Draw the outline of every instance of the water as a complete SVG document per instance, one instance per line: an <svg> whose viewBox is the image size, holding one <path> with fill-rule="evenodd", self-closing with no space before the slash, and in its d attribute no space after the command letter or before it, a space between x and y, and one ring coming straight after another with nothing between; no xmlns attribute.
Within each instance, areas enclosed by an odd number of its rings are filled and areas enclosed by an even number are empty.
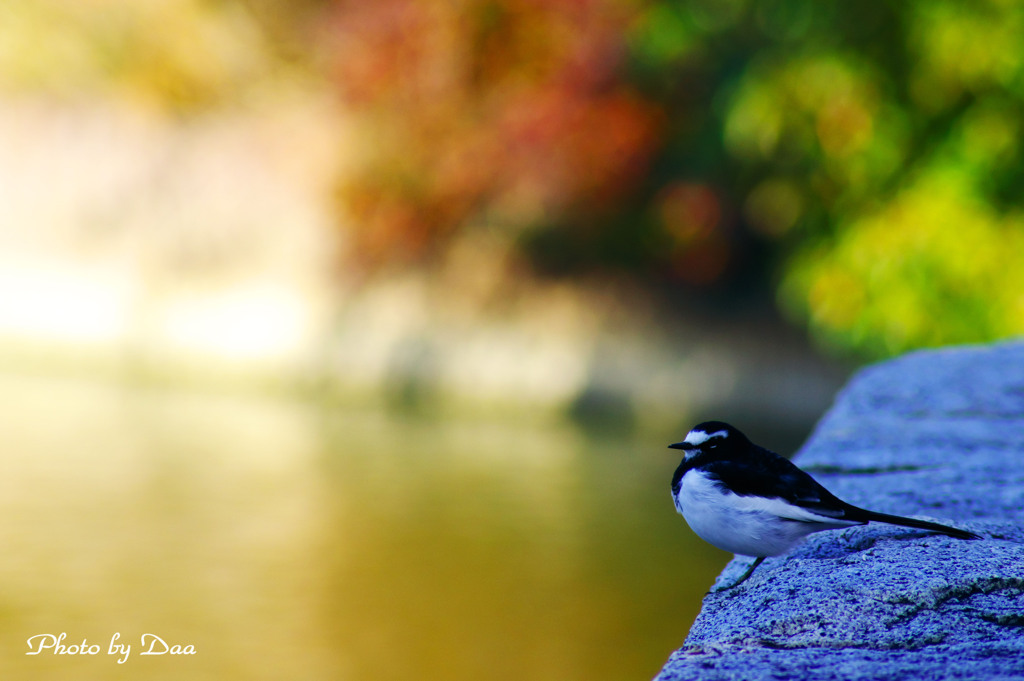
<svg viewBox="0 0 1024 681"><path fill-rule="evenodd" d="M0 679L195 679L510 680L651 678L684 638L704 594L728 556L696 540L673 510L666 490L677 460L664 446L672 434L594 435L567 424L535 425L443 421L275 398L161 390L100 382L0 376L0 427L3 473L0 477ZM98 645L96 655L26 654L30 636L65 632L64 645ZM194 646L195 655L140 655L140 637L149 632L172 646ZM108 650L114 633L133 647L122 664Z"/></svg>

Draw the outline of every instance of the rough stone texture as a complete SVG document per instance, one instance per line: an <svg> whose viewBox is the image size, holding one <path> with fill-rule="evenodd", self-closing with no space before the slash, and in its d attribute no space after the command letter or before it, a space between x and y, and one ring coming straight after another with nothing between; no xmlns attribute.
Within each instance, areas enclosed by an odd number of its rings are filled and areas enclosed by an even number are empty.
<svg viewBox="0 0 1024 681"><path fill-rule="evenodd" d="M870 509L940 521L972 530L986 537L981 541L966 541L880 524L819 533L788 555L766 560L747 582L733 590L708 595L683 647L672 655L656 681L734 679L1024 679L1024 397L1024 343L918 352L862 371L849 384L798 455L797 462L842 499ZM717 586L733 583L750 561L734 559L719 578Z"/></svg>

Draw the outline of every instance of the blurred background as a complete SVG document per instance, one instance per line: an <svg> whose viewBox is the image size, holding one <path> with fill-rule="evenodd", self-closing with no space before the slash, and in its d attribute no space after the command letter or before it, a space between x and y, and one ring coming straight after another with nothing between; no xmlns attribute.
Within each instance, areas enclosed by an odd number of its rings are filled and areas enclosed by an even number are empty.
<svg viewBox="0 0 1024 681"><path fill-rule="evenodd" d="M0 9L0 532L0 677L32 679L466 679L649 679L683 640L706 590L729 556L698 541L672 509L667 486L678 460L664 448L705 417L729 420L783 454L795 451L857 365L917 348L1004 338L1024 332L1024 202L1020 143L1024 105L1024 7L1008 0L840 2L836 0L5 0ZM61 633L102 647L99 656L25 656L28 636ZM143 632L198 650L195 656L138 657ZM134 648L124 665L105 653L115 631Z"/></svg>

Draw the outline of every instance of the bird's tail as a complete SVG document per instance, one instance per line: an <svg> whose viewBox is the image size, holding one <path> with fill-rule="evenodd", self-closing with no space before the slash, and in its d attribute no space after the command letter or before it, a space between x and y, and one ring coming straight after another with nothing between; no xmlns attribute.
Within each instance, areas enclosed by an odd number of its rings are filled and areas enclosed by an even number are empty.
<svg viewBox="0 0 1024 681"><path fill-rule="evenodd" d="M982 537L972 532L932 522L858 509L862 511L862 516L858 518L866 521L881 522L895 525L936 532L960 539L981 539Z"/></svg>

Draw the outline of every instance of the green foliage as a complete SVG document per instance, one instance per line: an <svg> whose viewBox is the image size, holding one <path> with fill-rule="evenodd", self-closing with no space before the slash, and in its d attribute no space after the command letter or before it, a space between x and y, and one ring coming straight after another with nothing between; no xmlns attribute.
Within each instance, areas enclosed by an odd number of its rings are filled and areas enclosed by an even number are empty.
<svg viewBox="0 0 1024 681"><path fill-rule="evenodd" d="M767 241L780 258L778 300L785 311L808 324L813 335L832 351L875 357L923 346L994 339L1024 333L1024 200L1020 141L1024 91L1024 6L1011 2L875 2L862 3L754 2L741 19L727 26L684 32L688 55L703 54L695 63L699 77L708 79L709 99L717 104L716 111L673 143L672 165L685 172L698 135L720 135L725 149L701 174L715 195L735 204L736 223L713 225ZM663 36L643 29L637 35L656 47L637 47L638 61L647 67L665 52ZM688 11L694 3L658 2L647 15ZM776 9L793 19L783 24L772 18ZM675 25L689 28L699 24L677 18Z"/></svg>
<svg viewBox="0 0 1024 681"><path fill-rule="evenodd" d="M879 357L917 347L994 339L1024 333L1024 223L1022 208L1019 131L1024 102L1021 77L1024 57L1016 47L1024 38L1021 7L1012 3L947 3L892 4L903 42L890 46L891 58L882 58L851 40L843 47L783 56L767 66L750 67L730 103L725 128L729 151L741 165L755 168L763 182L791 181L808 210L783 269L779 299L784 308L807 321L813 334L829 348ZM833 27L839 37L850 33L839 23ZM770 210L756 212L770 219Z"/></svg>
<svg viewBox="0 0 1024 681"><path fill-rule="evenodd" d="M0 7L0 91L29 88L76 95L88 89L140 98L180 112L250 97L269 74L294 63L319 69L346 104L348 175L338 180L338 203L353 255L366 268L414 263L444 267L446 250L468 233L481 230L516 256L545 272L613 269L680 296L757 296L772 287L781 307L835 352L872 357L928 345L994 339L1024 332L1023 268L1024 5L1010 0L530 0L459 0L455 2L319 0L93 0L82 5L55 0L11 0Z"/></svg>
<svg viewBox="0 0 1024 681"><path fill-rule="evenodd" d="M390 0L369 4L334 1L333 30L337 84L370 140L362 171L338 192L356 227L351 239L366 262L434 260L440 247L469 229L498 230L543 271L614 268L683 296L703 296L710 288L742 298L776 285L779 305L832 351L871 357L927 345L993 339L1024 331L1022 272L1021 124L1024 100L1024 6L1009 0L865 0L583 0L573 3L526 0L467 0L449 5Z"/></svg>
<svg viewBox="0 0 1024 681"><path fill-rule="evenodd" d="M872 211L859 212L839 228L834 236L814 247L803 247L792 261L781 286L780 297L785 305L810 316L811 328L829 347L855 347L873 355L895 354L916 347L984 340L1012 335L1024 329L1024 215L999 213L972 186L971 177L960 168L933 168Z"/></svg>

